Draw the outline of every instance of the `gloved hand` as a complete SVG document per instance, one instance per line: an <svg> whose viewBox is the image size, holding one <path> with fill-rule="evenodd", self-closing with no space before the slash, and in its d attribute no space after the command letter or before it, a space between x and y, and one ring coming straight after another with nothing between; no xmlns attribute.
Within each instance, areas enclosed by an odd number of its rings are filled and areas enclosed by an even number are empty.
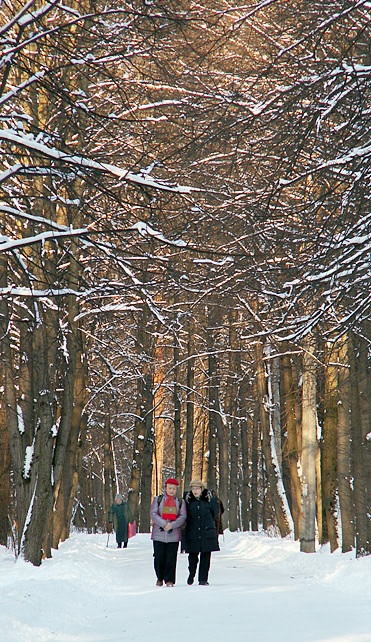
<svg viewBox="0 0 371 642"><path fill-rule="evenodd" d="M112 524L113 523L109 522L107 524L107 533L112 533Z"/></svg>

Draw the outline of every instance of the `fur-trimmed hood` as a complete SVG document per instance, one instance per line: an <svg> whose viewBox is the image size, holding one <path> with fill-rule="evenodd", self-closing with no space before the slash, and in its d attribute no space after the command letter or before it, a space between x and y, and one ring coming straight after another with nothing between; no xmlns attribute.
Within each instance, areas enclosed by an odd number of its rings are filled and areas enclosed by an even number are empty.
<svg viewBox="0 0 371 642"><path fill-rule="evenodd" d="M211 493L207 488L203 489L199 499L205 501L210 502L212 497ZM191 490L186 493L185 498L186 502L188 503L192 502L197 501L197 499L194 495L192 491L193 490Z"/></svg>

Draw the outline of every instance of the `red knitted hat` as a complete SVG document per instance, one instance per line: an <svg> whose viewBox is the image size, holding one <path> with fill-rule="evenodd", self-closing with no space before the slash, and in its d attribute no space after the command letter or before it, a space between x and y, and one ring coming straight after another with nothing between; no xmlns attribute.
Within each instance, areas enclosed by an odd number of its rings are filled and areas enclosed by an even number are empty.
<svg viewBox="0 0 371 642"><path fill-rule="evenodd" d="M166 486L168 484L172 484L178 486L179 486L179 482L175 479L174 478L170 478L166 480L165 485Z"/></svg>

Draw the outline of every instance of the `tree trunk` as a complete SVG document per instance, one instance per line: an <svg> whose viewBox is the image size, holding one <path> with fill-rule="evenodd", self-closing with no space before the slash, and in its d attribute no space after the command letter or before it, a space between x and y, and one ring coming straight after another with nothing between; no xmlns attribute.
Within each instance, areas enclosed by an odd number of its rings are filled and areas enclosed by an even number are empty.
<svg viewBox="0 0 371 642"><path fill-rule="evenodd" d="M243 531L247 531L250 530L250 518L251 520L250 509L251 494L250 487L250 479L249 472L250 474L249 451L249 426L247 418L245 414L245 406L243 401L242 409L242 414L240 426L241 452L242 462L242 472L241 495L241 522Z"/></svg>
<svg viewBox="0 0 371 642"><path fill-rule="evenodd" d="M254 531L258 531L259 527L259 509L258 486L259 456L261 439L259 427L259 420L260 408L257 396L256 394L256 402L254 411L251 452L251 529Z"/></svg>
<svg viewBox="0 0 371 642"><path fill-rule="evenodd" d="M145 395L146 399L145 405L146 411L145 420L145 438L144 442L142 466L140 485L141 494L139 523L140 532L150 532L150 515L151 493L152 470L154 435L153 418L153 400L152 379L148 376Z"/></svg>
<svg viewBox="0 0 371 642"><path fill-rule="evenodd" d="M302 511L300 533L300 550L303 552L315 552L315 526L316 504L316 462L317 440L316 397L316 375L315 364L313 356L315 347L313 337L307 336L304 342L303 365L302 419Z"/></svg>
<svg viewBox="0 0 371 642"><path fill-rule="evenodd" d="M268 483L277 525L282 537L286 537L290 532L290 528L284 506L284 492L282 484L278 478L276 468L273 461L269 414L268 392L263 359L263 347L261 342L257 342L256 347L256 365L257 373L256 377L257 389L257 396L260 406L260 421L262 433L262 443L267 479Z"/></svg>
<svg viewBox="0 0 371 642"><path fill-rule="evenodd" d="M330 541L331 553L338 548L337 521L336 515L337 511L337 473L336 469L337 457L337 403L338 399L337 386L337 368L328 363L334 359L333 353L327 344L325 351L325 363L326 361L325 374L324 416L323 429L322 456L322 492L325 521L323 532L322 544Z"/></svg>
<svg viewBox="0 0 371 642"><path fill-rule="evenodd" d="M297 424L295 410L295 400L292 371L290 355L286 354L281 356L280 361L280 375L281 411L282 430L285 434L285 438L282 440L284 445L284 453L283 455L284 467L287 471L287 479L285 484L289 504L294 525L294 536L296 540L300 538L301 488L298 469L299 458L298 453Z"/></svg>
<svg viewBox="0 0 371 642"><path fill-rule="evenodd" d="M193 347L192 328L190 325L188 329L187 366L186 399L186 417L185 440L185 458L183 484L182 491L186 490L189 488L192 477L193 455L194 429L194 359L191 357L193 353Z"/></svg>
<svg viewBox="0 0 371 642"><path fill-rule="evenodd" d="M0 545L7 546L8 533L10 532L9 514L10 494L10 466L9 443L9 439L6 418L6 413L5 404L2 398L0 398ZM4 390L4 370L2 360L0 366L0 389ZM0 262L0 270L1 268L1 260Z"/></svg>
<svg viewBox="0 0 371 642"><path fill-rule="evenodd" d="M137 407L134 431L133 459L128 497L129 506L133 516L139 523L139 515L138 510L141 486L146 498L148 494L148 489L141 482L142 473L143 459L146 441L149 435L148 429L149 423L153 421L153 385L152 362L152 348L151 337L148 325L148 312L145 306L138 322L137 349L139 355L143 362L143 373L138 381L137 390ZM148 475L145 480L144 484L148 483ZM150 466L150 471L152 476L152 466ZM149 511L149 504L147 508ZM145 508L143 505L143 512Z"/></svg>
<svg viewBox="0 0 371 642"><path fill-rule="evenodd" d="M364 322L362 325L363 336L359 337L359 374L358 379L359 395L360 417L361 441L363 465L362 468L362 483L365 489L365 499L366 505L365 522L365 533L363 545L363 550L358 554L367 555L371 554L371 373L368 358L371 336L371 322Z"/></svg>
<svg viewBox="0 0 371 642"><path fill-rule="evenodd" d="M153 416L154 433L153 454L153 461L152 465L154 474L152 476L152 496L159 495L163 489L163 467L165 444L165 421L164 417L165 413L166 401L162 384L164 377L163 365L164 359L163 346L155 345L155 358L154 360L156 365L153 377L153 388L154 386L153 400L154 408L156 411Z"/></svg>
<svg viewBox="0 0 371 642"><path fill-rule="evenodd" d="M19 413L17 401L15 374L16 369L13 358L10 334L10 315L6 297L1 297L0 302L0 322L1 352L3 364L3 374L4 392L3 401L5 408L6 425L9 437L9 451L12 468L15 498L15 520L17 527L18 540L16 544L16 553L20 553L20 541L23 530L27 512L29 484L25 485L23 476L24 460L24 434L22 425L18 428ZM7 281L5 256L0 256L0 287L6 287ZM5 521L8 523L8 516Z"/></svg>
<svg viewBox="0 0 371 642"><path fill-rule="evenodd" d="M360 365L359 358L361 349L359 339L353 335L352 338L352 348L350 352L351 394L352 440L351 438L352 451L352 469L354 489L355 521L356 551L357 556L362 556L366 554L369 545L368 538L368 527L367 520L369 520L367 501L367 488L366 475L369 475L369 470L366 469L365 452L363 441L363 431L360 396L360 382L364 374Z"/></svg>
<svg viewBox="0 0 371 642"><path fill-rule="evenodd" d="M229 374L228 393L226 401L226 407L230 420L230 466L229 489L228 516L229 529L233 532L239 528L239 482L238 467L239 445L240 419L241 408L240 391L241 370L240 355L236 329L236 316L232 309L229 314L229 343L230 347L229 366Z"/></svg>
<svg viewBox="0 0 371 642"><path fill-rule="evenodd" d="M340 341L338 377L338 385L339 397L337 413L338 413L337 430L337 472L339 499L341 516L342 542L342 552L347 552L353 549L354 545L354 513L351 468L351 403L349 360L348 349L348 337L343 337Z"/></svg>
<svg viewBox="0 0 371 642"><path fill-rule="evenodd" d="M178 380L179 374L178 369L179 353L179 349L177 345L177 337L174 335L174 346L173 350L174 364L173 372L174 372L173 398L174 414L174 439L175 461L175 476L180 484L182 480L182 463L181 440L181 403L180 390Z"/></svg>
<svg viewBox="0 0 371 642"><path fill-rule="evenodd" d="M207 486L211 489L216 490L216 448L217 426L216 413L218 409L217 405L218 391L217 362L214 354L208 354L208 373L209 407L208 416L209 420L208 431L208 449ZM213 339L213 335L210 328L209 335L210 339L208 348L210 351L215 349Z"/></svg>

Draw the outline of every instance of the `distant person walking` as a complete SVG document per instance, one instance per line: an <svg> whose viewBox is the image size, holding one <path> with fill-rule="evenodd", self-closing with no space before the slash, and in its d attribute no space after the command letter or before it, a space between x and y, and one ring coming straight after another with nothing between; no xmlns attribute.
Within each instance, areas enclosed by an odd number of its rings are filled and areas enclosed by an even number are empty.
<svg viewBox="0 0 371 642"><path fill-rule="evenodd" d="M115 497L115 499L108 513L108 533L112 532L112 523L116 536L117 548L126 548L128 543L128 529L129 523L134 522L128 504L124 500L123 496L118 493Z"/></svg>
<svg viewBox="0 0 371 642"><path fill-rule="evenodd" d="M209 585L208 579L211 557L211 552L220 550L219 548L216 521L218 513L218 507L215 499L212 495L204 486L201 480L196 479L191 481L190 490L186 493L185 498L187 509L187 520L183 535L183 540L185 552L188 553L188 561L189 575L187 581L188 585L192 585L195 577L198 564L199 564L198 577L199 585Z"/></svg>
<svg viewBox="0 0 371 642"><path fill-rule="evenodd" d="M165 581L166 586L171 587L175 585L177 556L178 548L181 537L181 528L186 519L186 505L185 501L175 496L179 485L177 480L173 478L169 478L165 483L165 491L163 495L157 496L153 499L150 511L151 520L153 525L152 528L151 539L153 540L154 562L154 567L157 579L156 585L161 587Z"/></svg>

